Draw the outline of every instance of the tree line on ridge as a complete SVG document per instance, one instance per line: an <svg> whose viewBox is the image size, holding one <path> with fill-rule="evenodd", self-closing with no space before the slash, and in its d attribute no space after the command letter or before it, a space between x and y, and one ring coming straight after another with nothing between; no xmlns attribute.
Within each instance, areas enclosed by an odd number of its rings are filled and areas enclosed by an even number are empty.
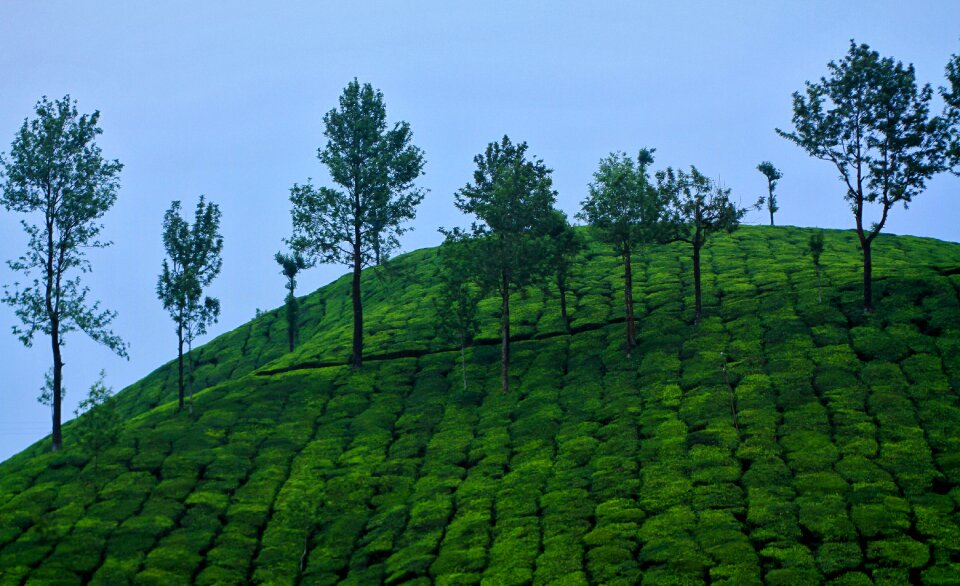
<svg viewBox="0 0 960 586"><path fill-rule="evenodd" d="M111 244L99 239L102 218L117 200L121 162L105 159L95 141L100 113L80 114L70 95L52 101L43 96L15 136L9 154L0 154L0 203L9 212L20 214L28 242L25 252L7 265L28 278L28 284L5 285L1 301L12 308L20 322L12 332L29 347L38 333L49 340L53 360L40 399L52 407L52 450L62 447L63 347L65 335L78 330L125 358L129 347L110 327L116 313L89 299L79 275L92 269L85 250ZM828 75L793 94L793 129L775 132L837 169L852 213L863 261L863 310L873 312L871 245L898 203L906 207L934 175L947 171L960 175L960 55L952 55L946 67L946 85L939 88L944 111L931 115L932 85L918 85L913 68L852 41L845 57L827 64ZM349 365L362 368L364 323L360 274L365 267L388 264L426 192L415 183L424 173L425 160L407 121L388 123L382 92L354 78L324 119L326 143L316 154L331 176L332 186L295 183L290 190L292 233L275 257L285 279L289 351L295 348L300 307L295 292L297 274L319 263L345 264L352 272L353 339ZM569 329L566 295L575 258L585 244L564 213L557 208L550 167L529 152L529 146L505 135L475 156L473 178L454 194L456 208L473 219L469 228L440 228L445 238L438 254L441 295L436 301L441 328L459 344L462 358L477 329L477 302L496 293L500 299L501 387L509 391L510 295L547 282L558 288L561 316ZM623 260L625 351L629 357L636 343L632 278L632 261L651 245L678 242L689 245L694 282L694 325L702 319L700 256L712 233L735 231L747 210L732 203L729 190L696 168L652 170L655 148L641 148L635 157L616 151L601 160L576 217ZM203 293L222 267L219 206L201 196L192 223L182 217L182 202L174 200L161 222L165 252L155 293L175 325L178 348L178 407L192 412L192 364L184 364L194 341L219 319L220 301ZM767 179L767 192L754 206L768 212L772 226L779 207L774 190L783 173L766 160L756 167ZM81 410L105 413L112 400L101 376ZM819 280L823 235L813 234L808 245ZM870 204L879 205L879 221L868 225L864 215ZM116 417L84 418L101 427ZM96 442L81 441L95 451Z"/></svg>

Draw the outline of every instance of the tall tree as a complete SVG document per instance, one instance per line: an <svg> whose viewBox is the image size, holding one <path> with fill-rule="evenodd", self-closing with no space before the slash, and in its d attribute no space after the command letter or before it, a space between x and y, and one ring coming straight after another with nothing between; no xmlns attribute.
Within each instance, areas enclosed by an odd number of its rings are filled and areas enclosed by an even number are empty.
<svg viewBox="0 0 960 586"><path fill-rule="evenodd" d="M197 336L205 334L208 326L217 322L221 305L218 299L202 295L204 290L221 271L223 239L219 232L221 213L217 205L208 201L201 195L195 211L195 217L192 225L181 216L181 201L173 201L163 219L163 241L167 256L163 262L156 289L158 297L176 325L178 341L178 408L182 410L184 406L184 344L188 345L188 352L192 358L192 343ZM193 370L191 357L190 378L190 411L192 414L193 380Z"/></svg>
<svg viewBox="0 0 960 586"><path fill-rule="evenodd" d="M344 90L337 107L324 115L326 146L318 150L318 158L328 169L332 180L339 188L313 187L309 179L305 185L295 184L291 190L292 214L294 235L289 244L312 262L347 264L352 267L353 337L351 364L356 367L362 366L363 334L363 318L360 275L363 267L384 262L398 245L398 237L406 231L405 222L414 219L416 206L423 200L424 192L414 186L414 181L423 174L424 160L422 150L411 144L412 134L408 122L401 121L388 128L383 94L368 84L361 85L355 78Z"/></svg>
<svg viewBox="0 0 960 586"><path fill-rule="evenodd" d="M500 142L489 143L485 152L474 157L477 168L472 181L455 194L455 205L462 211L477 217L470 230L476 247L474 272L482 290L499 292L501 299L501 382L504 393L509 390L510 334L510 319L509 296L543 277L544 236L556 196L552 186L551 172L540 159L527 159L527 143L515 144L505 135Z"/></svg>
<svg viewBox="0 0 960 586"><path fill-rule="evenodd" d="M808 241L808 250L811 255L817 277L818 291L818 303L822 303L821 274L821 256L824 249L824 236L822 231L812 233Z"/></svg>
<svg viewBox="0 0 960 586"><path fill-rule="evenodd" d="M582 237L570 223L565 213L559 210L553 210L547 220L545 242L545 271L553 273L554 279L559 295L561 314L565 327L569 330L570 326L567 309L567 296L570 286L569 281L574 270L577 255L584 249L585 245Z"/></svg>
<svg viewBox="0 0 960 586"><path fill-rule="evenodd" d="M960 54L952 55L946 67L946 77L949 87L941 87L940 92L946 106L944 117L947 123L948 145L949 149L948 154L951 171L960 177Z"/></svg>
<svg viewBox="0 0 960 586"><path fill-rule="evenodd" d="M845 197L853 213L859 242L863 255L863 304L865 313L873 310L871 245L887 221L890 210L900 201L905 207L924 190L927 180L943 169L947 124L939 117L929 115L929 103L933 92L928 84L918 88L913 67L881 56L866 45L852 41L847 55L838 62L828 63L829 77L822 77L818 83L807 82L805 94L793 93L793 132L777 129L777 133L801 147L812 156L833 163L846 187ZM865 226L864 209L871 203L880 203L880 219L869 226Z"/></svg>
<svg viewBox="0 0 960 586"><path fill-rule="evenodd" d="M127 345L108 328L117 314L88 299L89 289L81 285L79 274L93 269L86 257L86 250L109 246L110 242L98 240L102 227L100 220L116 201L122 164L118 160L106 161L94 140L103 130L98 126L99 112L80 115L73 100L66 96L53 102L44 97L35 106L36 117L25 121L13 140L9 157L0 155L0 177L3 181L0 202L6 210L27 216L20 222L28 238L27 251L16 260L7 262L10 268L32 278L32 283L24 288L5 286L2 301L13 308L22 325L13 327L13 333L29 348L37 331L49 337L53 360L50 390L52 409L52 449L57 452L63 446L61 433L63 374L62 348L66 334L79 329L123 358L127 356Z"/></svg>
<svg viewBox="0 0 960 586"><path fill-rule="evenodd" d="M648 169L653 162L654 149L641 149L635 161L624 153L612 153L601 161L598 169L594 174L594 180L589 186L589 195L582 203L582 211L577 215L592 226L600 240L611 245L624 262L624 294L626 325L626 344L628 357L636 343L633 295L632 270L633 255L638 248L655 242L661 237L665 218L665 200L651 184Z"/></svg>
<svg viewBox="0 0 960 586"><path fill-rule="evenodd" d="M669 201L669 222L674 231L669 240L685 242L690 244L692 248L695 294L695 312L694 323L698 325L702 317L701 252L710 234L723 231L731 232L739 228L739 222L746 212L746 208L740 208L730 201L730 189L719 186L692 166L689 174L681 170L675 171L670 167L656 174L659 192Z"/></svg>
<svg viewBox="0 0 960 586"><path fill-rule="evenodd" d="M289 253L276 252L274 259L281 267L281 272L287 279L285 287L288 291L285 301L285 310L288 327L288 335L289 351L293 352L297 333L297 327L299 316L299 304L295 295L296 277L300 271L309 267L309 263L301 253L297 251Z"/></svg>
<svg viewBox="0 0 960 586"><path fill-rule="evenodd" d="M768 194L759 198L756 206L761 209L765 204L769 212L770 220L770 225L774 226L774 213L779 210L775 194L775 190L778 180L782 178L782 173L770 161L763 161L757 166L757 170L761 172L766 178L768 183Z"/></svg>
<svg viewBox="0 0 960 586"><path fill-rule="evenodd" d="M459 344L463 384L463 390L467 391L467 382L465 348L471 342L479 327L478 316L478 304L482 293L473 281L472 270L475 260L474 242L459 231L449 233L440 249L439 254L438 280L440 287L439 295L435 301L436 310L442 334L455 340Z"/></svg>

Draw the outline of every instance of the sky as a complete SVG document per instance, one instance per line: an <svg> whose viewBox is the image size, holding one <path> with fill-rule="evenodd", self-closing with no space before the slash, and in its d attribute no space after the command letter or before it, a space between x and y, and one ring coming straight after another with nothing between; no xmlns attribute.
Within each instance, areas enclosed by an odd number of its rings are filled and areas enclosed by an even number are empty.
<svg viewBox="0 0 960 586"><path fill-rule="evenodd" d="M324 143L322 117L354 77L383 91L389 121L407 120L428 164L418 185L430 190L402 242L405 251L440 244L438 229L467 223L453 205L453 193L472 177L473 157L504 134L521 141L552 170L560 208L574 215L600 159L613 150L635 154L642 147L656 147L654 168L694 166L727 186L742 205L752 204L767 186L755 165L769 159L782 170L777 223L838 228L854 226L836 171L775 134L774 128L791 128L791 93L825 74L827 61L843 57L852 38L896 59L915 64L919 81L942 85L945 64L960 48L960 3L887 1L721 2L201 2L55 1L2 3L0 11L0 152L5 151L41 96L76 98L80 112L101 111L103 155L124 163L118 200L103 220L112 247L89 253L94 271L82 277L93 298L119 313L113 329L131 345L129 362L75 333L65 338L65 415L70 416L102 368L115 391L124 388L176 355L176 330L154 294L162 260L161 221L172 200L181 200L190 211L201 193L222 209L223 271L208 291L221 299L222 314L206 339L225 332L282 303L285 282L272 258L290 232L289 189L296 182L329 183L315 153ZM48 339L26 349L9 331L17 322L11 307L0 305L0 461L50 433L50 410L35 401L51 360ZM943 174L906 210L894 209L885 231L958 241L960 178ZM0 260L17 258L27 241L15 215L0 209ZM348 271L344 266L315 267L300 278L299 294L312 291ZM2 265L0 284L24 280ZM751 212L746 223L765 223L764 212Z"/></svg>

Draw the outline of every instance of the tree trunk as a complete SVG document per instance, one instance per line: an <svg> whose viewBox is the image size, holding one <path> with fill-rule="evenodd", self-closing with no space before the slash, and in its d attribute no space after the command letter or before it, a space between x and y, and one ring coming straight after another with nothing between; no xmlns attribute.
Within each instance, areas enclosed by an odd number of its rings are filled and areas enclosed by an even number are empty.
<svg viewBox="0 0 960 586"><path fill-rule="evenodd" d="M62 363L60 332L60 307L59 303L60 293L60 280L54 270L54 252L55 248L53 240L54 230L52 211L48 208L46 225L47 245L45 294L45 304L51 327L51 344L53 357L52 406L52 452L58 452L62 447L62 432L61 428L62 414ZM55 308L54 301L56 295L57 301ZM47 196L50 202L50 195L48 191Z"/></svg>
<svg viewBox="0 0 960 586"><path fill-rule="evenodd" d="M634 316L634 310L632 286L632 268L631 253L628 247L623 254L625 271L624 276L625 315L626 319L626 335L627 357L631 357L632 351L636 344Z"/></svg>
<svg viewBox="0 0 960 586"><path fill-rule="evenodd" d="M774 203L774 198L772 186L772 181L768 178L768 207L770 218L770 225L774 227L774 213L773 209Z"/></svg>
<svg viewBox="0 0 960 586"><path fill-rule="evenodd" d="M361 296L361 259L359 226L356 226L355 231L354 261L352 287L353 317L353 345L352 350L351 365L356 368L360 368L362 364L363 340L363 318Z"/></svg>
<svg viewBox="0 0 960 586"><path fill-rule="evenodd" d="M62 446L62 432L61 428L62 414L62 368L63 366L60 343L59 320L55 318L52 320L51 337L54 366L53 364L52 407L53 407L52 424L52 451L57 452L61 450Z"/></svg>
<svg viewBox="0 0 960 586"><path fill-rule="evenodd" d="M184 407L184 371L183 348L184 343L183 334L183 326L182 321L178 325L178 410L182 410Z"/></svg>
<svg viewBox="0 0 960 586"><path fill-rule="evenodd" d="M561 316L567 330L569 331L570 327L567 311L566 290L566 286L562 279L558 279L558 286L560 297Z"/></svg>
<svg viewBox="0 0 960 586"><path fill-rule="evenodd" d="M863 254L863 286L864 308L864 313L871 313L874 309L872 301L872 263L871 248L872 242L868 239L862 238L861 243Z"/></svg>
<svg viewBox="0 0 960 586"><path fill-rule="evenodd" d="M694 325L700 324L702 313L701 288L700 245L699 239L695 239L693 246L694 283L695 291L695 312Z"/></svg>
<svg viewBox="0 0 960 586"><path fill-rule="evenodd" d="M188 349L189 371L188 375L189 397L189 402L188 411L191 416L193 415L194 374L194 358L192 352L192 344L193 334L191 333L188 342Z"/></svg>
<svg viewBox="0 0 960 586"><path fill-rule="evenodd" d="M296 327L296 321L297 317L295 309L295 305L296 301L292 292L288 295L287 304L288 334L288 341L289 351L293 352L295 343Z"/></svg>
<svg viewBox="0 0 960 586"><path fill-rule="evenodd" d="M460 347L461 361L462 374L463 382L463 390L467 392L467 378L465 364L465 338L461 333L461 343Z"/></svg>
<svg viewBox="0 0 960 586"><path fill-rule="evenodd" d="M510 334L509 297L509 277L506 273L502 273L502 305L501 328L502 333L501 364L501 374L502 392L506 393L509 389L509 379L508 381L510 352L509 346L510 342L509 338Z"/></svg>
<svg viewBox="0 0 960 586"><path fill-rule="evenodd" d="M819 265L817 268L818 294L818 304L822 304L822 298L821 275L821 271Z"/></svg>

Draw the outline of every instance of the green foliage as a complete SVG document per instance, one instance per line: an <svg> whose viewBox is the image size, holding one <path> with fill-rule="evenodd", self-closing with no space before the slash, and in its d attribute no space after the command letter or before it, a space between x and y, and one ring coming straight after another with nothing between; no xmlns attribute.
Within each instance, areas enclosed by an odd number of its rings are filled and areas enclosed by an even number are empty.
<svg viewBox="0 0 960 586"><path fill-rule="evenodd" d="M112 390L104 385L105 371L101 370L98 380L91 387L87 397L79 403L75 413L78 419L73 429L73 433L79 446L84 450L93 453L95 465L98 456L105 448L114 444L119 436L122 429L122 422L116 408Z"/></svg>
<svg viewBox="0 0 960 586"><path fill-rule="evenodd" d="M952 55L946 67L946 77L949 87L941 87L940 92L945 104L945 118L949 126L949 155L953 173L960 174L960 55Z"/></svg>
<svg viewBox="0 0 960 586"><path fill-rule="evenodd" d="M554 273L556 286L560 297L561 318L565 329L569 329L569 321L567 306L567 298L576 266L577 257L585 247L585 242L582 236L569 222L566 216L562 211L554 210L550 217L546 231L546 251L544 258L547 268Z"/></svg>
<svg viewBox="0 0 960 586"><path fill-rule="evenodd" d="M440 333L456 342L460 349L464 393L467 393L466 346L471 343L479 328L478 309L481 293L478 287L473 281L471 269L476 260L472 257L476 253L474 241L457 234L450 233L438 251L439 269L436 276L440 286L439 293L435 301L435 309L440 327Z"/></svg>
<svg viewBox="0 0 960 586"><path fill-rule="evenodd" d="M814 266L819 269L820 265L820 261L824 248L824 236L822 231L817 231L810 235L808 242L808 251L813 261Z"/></svg>
<svg viewBox="0 0 960 586"><path fill-rule="evenodd" d="M671 288L690 299L691 286L676 245L655 245L638 265L636 287L643 308L636 360L622 358L622 324L606 322L616 315L619 257L589 236L570 286L579 304L570 334L542 319L556 303L535 289L511 299L531 339L514 342L515 392L501 394L496 341L497 300L478 303L479 331L467 352L470 393L461 393L459 358L436 326L437 262L430 250L395 258L396 277L368 282L369 312L389 334L371 337L370 351L385 356L356 371L341 363L351 324L349 284L342 281L302 298L303 338L295 352L288 353L284 318L276 312L196 350L199 363L232 352L233 365L224 374L196 368L211 385L196 395L201 416L175 417L175 363L110 399L124 416L123 433L93 461L73 440L82 420L65 426L69 448L55 455L34 448L0 465L0 576L18 583L310 583L757 584L950 584L960 549L960 463L956 430L960 417L954 394L960 355L954 328L938 330L929 325L956 306L956 289L935 269L917 265L919 256L938 267L960 265L960 246L884 235L884 282L876 315L864 318L852 296L857 263L850 232L824 231L835 295L824 297L823 312L811 311L809 268L797 257L811 231L786 227L746 227L704 248L704 273L723 285L723 308L695 329L685 324ZM164 402L156 408L131 412L133 400ZM589 319L580 322L585 298L596 304ZM720 352L725 354L729 386L724 382Z"/></svg>

